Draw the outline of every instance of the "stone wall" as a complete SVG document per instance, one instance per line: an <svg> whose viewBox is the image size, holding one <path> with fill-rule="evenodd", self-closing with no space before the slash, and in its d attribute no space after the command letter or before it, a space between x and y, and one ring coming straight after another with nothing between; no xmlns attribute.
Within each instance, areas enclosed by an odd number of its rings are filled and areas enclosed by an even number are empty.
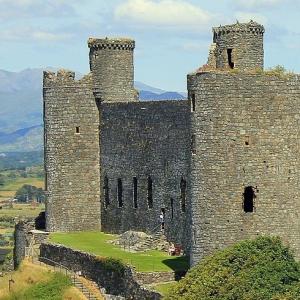
<svg viewBox="0 0 300 300"><path fill-rule="evenodd" d="M88 44L90 51L89 57L90 59L90 69L94 77L94 88L95 96L98 100L108 102L123 102L138 101L138 94L134 87L134 76L133 53L135 46L134 40L123 38L110 38L100 39L90 38Z"/></svg>
<svg viewBox="0 0 300 300"><path fill-rule="evenodd" d="M92 76L88 75L78 81L74 80L75 73L61 70L56 74L49 72L44 72L44 111L46 190L47 194L46 211L46 230L51 231L100 230L100 188L99 133L99 112L93 94L93 85Z"/></svg>
<svg viewBox="0 0 300 300"><path fill-rule="evenodd" d="M216 68L223 69L230 68L228 57L230 55L233 64L231 68L236 68L240 70L246 70L263 69L264 63L263 37L264 31L264 26L252 21L248 23L238 23L231 25L222 26L213 28L214 37L213 41L215 44ZM209 60L209 65L212 65L212 59ZM231 51L230 54L226 51Z"/></svg>
<svg viewBox="0 0 300 300"><path fill-rule="evenodd" d="M190 204L189 199L182 200L181 189L180 185L182 180L186 180L188 173L190 135L189 130L189 118L190 114L187 101L157 101L157 102L102 104L101 145L101 169L102 229L107 232L119 233L129 230L154 232L160 230L160 222L159 217L161 208L165 208L165 226L167 238L186 246L189 239L188 235ZM153 208L149 204L149 177L152 182L152 196ZM122 206L120 206L118 195L121 186L118 187L118 179L122 186ZM182 201L186 202L185 212L182 208ZM134 184L137 185L134 193Z"/></svg>
<svg viewBox="0 0 300 300"><path fill-rule="evenodd" d="M300 259L300 192L299 188L300 178L300 135L299 131L300 121L300 76L280 77L258 74L219 72L192 74L188 76L188 84L189 94L195 94L195 109L191 118L191 134L195 136L195 151L191 159L191 171L189 180L191 188L189 197L192 201L192 263L196 262L205 255L241 240L267 234L278 235L295 251L296 257ZM247 188L252 190L253 212L245 212L245 198L247 198Z"/></svg>
<svg viewBox="0 0 300 300"><path fill-rule="evenodd" d="M74 271L81 271L83 276L95 282L101 287L105 288L106 292L113 295L119 295L124 297L127 299L138 299L142 300L151 299L155 300L161 298L161 295L157 292L146 289L134 278L134 273L129 267L125 266L123 270L111 267L105 262L105 258L100 258L90 254L70 249L59 245L47 244L41 244L40 259L42 262L44 257L62 265L67 268ZM46 263L50 263L47 259Z"/></svg>

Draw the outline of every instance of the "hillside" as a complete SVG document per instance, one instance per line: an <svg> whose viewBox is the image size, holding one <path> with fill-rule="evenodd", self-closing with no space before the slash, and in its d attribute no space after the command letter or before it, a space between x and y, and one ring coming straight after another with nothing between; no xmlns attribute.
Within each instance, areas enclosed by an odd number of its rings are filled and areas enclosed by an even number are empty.
<svg viewBox="0 0 300 300"><path fill-rule="evenodd" d="M0 118L0 152L21 151L32 151L41 150L43 146L43 129L41 124L43 123L42 116L42 74L44 69L27 69L20 72L11 72L0 69L0 99L1 103ZM173 100L186 98L183 93L171 92L166 91L150 86L136 80L135 86L140 92L140 100L164 100L168 99ZM46 69L54 70L52 67ZM78 77L82 76L80 73Z"/></svg>

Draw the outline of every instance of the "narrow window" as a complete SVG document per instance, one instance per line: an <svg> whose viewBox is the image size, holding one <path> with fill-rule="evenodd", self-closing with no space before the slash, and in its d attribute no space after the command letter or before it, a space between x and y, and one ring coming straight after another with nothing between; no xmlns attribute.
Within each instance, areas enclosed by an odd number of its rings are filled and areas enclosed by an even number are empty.
<svg viewBox="0 0 300 300"><path fill-rule="evenodd" d="M171 209L171 219L175 218L174 217L174 199L172 198L170 199Z"/></svg>
<svg viewBox="0 0 300 300"><path fill-rule="evenodd" d="M133 204L134 208L138 208L137 197L137 177L133 177Z"/></svg>
<svg viewBox="0 0 300 300"><path fill-rule="evenodd" d="M249 146L248 145L250 144L250 140L249 136L245 136L245 145Z"/></svg>
<svg viewBox="0 0 300 300"><path fill-rule="evenodd" d="M181 179L180 186L181 196L180 194L181 202L181 208L182 212L185 212L186 210L186 179L185 181L182 177Z"/></svg>
<svg viewBox="0 0 300 300"><path fill-rule="evenodd" d="M249 186L245 188L243 196L244 196L244 202L243 204L244 212L248 213L252 213L254 210L254 201L255 197L256 197L252 186Z"/></svg>
<svg viewBox="0 0 300 300"><path fill-rule="evenodd" d="M108 207L110 203L109 196L109 183L107 175L106 177L105 175L103 189L104 193L104 197L105 205L106 209Z"/></svg>
<svg viewBox="0 0 300 300"><path fill-rule="evenodd" d="M192 154L196 154L196 137L193 133L191 136L191 150Z"/></svg>
<svg viewBox="0 0 300 300"><path fill-rule="evenodd" d="M119 207L123 207L123 192L122 181L119 177L117 185L117 191L118 205Z"/></svg>
<svg viewBox="0 0 300 300"><path fill-rule="evenodd" d="M190 100L191 102L191 112L195 112L195 94L193 93L192 92Z"/></svg>
<svg viewBox="0 0 300 300"><path fill-rule="evenodd" d="M148 208L153 208L153 184L152 179L149 175L148 180L148 196L147 194L148 202Z"/></svg>
<svg viewBox="0 0 300 300"><path fill-rule="evenodd" d="M232 50L234 49L227 49L228 64L231 69L235 68L234 67L234 63L232 59Z"/></svg>
<svg viewBox="0 0 300 300"><path fill-rule="evenodd" d="M80 132L80 127L78 125L75 129L76 134L79 134Z"/></svg>

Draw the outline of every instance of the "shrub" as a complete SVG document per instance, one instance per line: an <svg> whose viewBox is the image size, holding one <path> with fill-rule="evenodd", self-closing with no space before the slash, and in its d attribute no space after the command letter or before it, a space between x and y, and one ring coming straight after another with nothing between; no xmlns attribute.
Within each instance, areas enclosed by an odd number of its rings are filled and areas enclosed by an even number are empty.
<svg viewBox="0 0 300 300"><path fill-rule="evenodd" d="M174 300L178 299L225 300L250 300L254 299L267 300L294 300L299 299L300 266L294 259L288 248L284 246L279 238L269 237L258 237L257 239L249 241L243 241L231 247L225 249L205 258L196 266L190 270L184 279L182 279L166 298Z"/></svg>

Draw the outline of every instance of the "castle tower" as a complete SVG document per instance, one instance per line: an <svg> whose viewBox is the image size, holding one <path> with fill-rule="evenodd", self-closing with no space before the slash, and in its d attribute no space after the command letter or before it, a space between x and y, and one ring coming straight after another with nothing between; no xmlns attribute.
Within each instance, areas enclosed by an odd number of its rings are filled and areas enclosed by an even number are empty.
<svg viewBox="0 0 300 300"><path fill-rule="evenodd" d="M134 87L134 76L133 55L133 51L135 47L135 43L134 40L122 38L112 39L107 38L103 39L98 39L90 38L88 41L88 45L90 49L90 69L94 77L94 91L95 97L101 101L108 102L129 102L138 100L138 95Z"/></svg>
<svg viewBox="0 0 300 300"><path fill-rule="evenodd" d="M264 65L264 58L263 41L264 27L253 21L248 22L250 23L238 23L231 25L227 25L213 28L213 43L209 57L208 64L218 69L236 69L246 71L257 69L263 69Z"/></svg>
<svg viewBox="0 0 300 300"><path fill-rule="evenodd" d="M188 199L191 203L191 265L213 252L245 239L255 238L259 235L271 235L278 236L294 250L296 258L300 259L300 223L299 219L300 197L299 188L300 174L297 170L299 165L299 133L293 128L299 128L298 116L300 111L299 102L300 88L299 75L285 77L250 71L257 68L263 68L263 26L252 22L245 24L237 24L213 28L215 45L210 51L209 68L200 69L188 75L187 79L191 117L191 146ZM228 72L229 67L238 68L238 72ZM231 53L231 61L227 59ZM213 65L215 56L215 68Z"/></svg>

